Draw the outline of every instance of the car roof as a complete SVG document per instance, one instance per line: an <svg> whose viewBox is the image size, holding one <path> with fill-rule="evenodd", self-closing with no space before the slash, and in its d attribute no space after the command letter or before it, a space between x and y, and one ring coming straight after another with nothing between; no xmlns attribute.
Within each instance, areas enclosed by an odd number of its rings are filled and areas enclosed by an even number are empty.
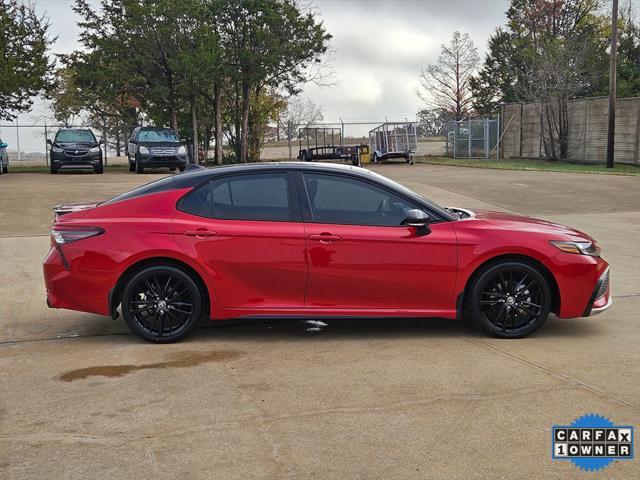
<svg viewBox="0 0 640 480"><path fill-rule="evenodd" d="M141 131L168 130L174 131L171 128L167 127L159 127L149 126L146 126L142 127L138 127Z"/></svg>

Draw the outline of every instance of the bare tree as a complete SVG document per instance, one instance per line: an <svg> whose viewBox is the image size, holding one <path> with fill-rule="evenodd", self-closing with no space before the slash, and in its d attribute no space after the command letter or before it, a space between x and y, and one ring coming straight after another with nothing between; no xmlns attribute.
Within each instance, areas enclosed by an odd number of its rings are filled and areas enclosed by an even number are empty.
<svg viewBox="0 0 640 480"><path fill-rule="evenodd" d="M591 14L596 11L601 2L597 0L566 0L562 2L545 2L538 0L528 0L527 7L520 15L521 38L526 38L529 47L524 50L524 74L522 80L518 85L519 94L524 100L536 103L546 157L554 160L567 158L569 129L568 100L579 96L592 83L595 72L593 59L598 57L597 50L605 48L594 39L593 26L584 20Z"/></svg>
<svg viewBox="0 0 640 480"><path fill-rule="evenodd" d="M321 107L316 106L310 99L305 99L299 96L289 97L286 109L280 115L278 122L278 128L283 131L288 143L289 157L290 161L292 158L292 140L297 138L299 128L303 127L307 127L312 124L322 121L323 116Z"/></svg>
<svg viewBox="0 0 640 480"><path fill-rule="evenodd" d="M471 110L472 98L470 84L470 79L477 69L480 61L476 48L468 35L455 31L449 43L441 46L441 54L436 62L423 69L419 78L421 85L417 92L418 96L425 104L427 108L444 112L458 120L468 116Z"/></svg>

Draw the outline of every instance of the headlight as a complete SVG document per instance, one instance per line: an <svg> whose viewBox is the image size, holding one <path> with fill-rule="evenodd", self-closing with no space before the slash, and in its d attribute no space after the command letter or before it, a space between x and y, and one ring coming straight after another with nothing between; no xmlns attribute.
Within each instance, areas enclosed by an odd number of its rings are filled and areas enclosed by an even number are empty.
<svg viewBox="0 0 640 480"><path fill-rule="evenodd" d="M584 242L562 241L550 241L550 243L563 252L568 253L579 254L593 256L600 256L601 250L600 248L596 246L591 242Z"/></svg>
<svg viewBox="0 0 640 480"><path fill-rule="evenodd" d="M186 147L184 146L179 146L177 150L177 154L180 155L186 155L187 153Z"/></svg>
<svg viewBox="0 0 640 480"><path fill-rule="evenodd" d="M63 149L58 147L52 147L51 151L55 153L59 153L63 152Z"/></svg>
<svg viewBox="0 0 640 480"><path fill-rule="evenodd" d="M145 154L149 154L150 153L148 148L144 146L140 146L139 149L139 153Z"/></svg>
<svg viewBox="0 0 640 480"><path fill-rule="evenodd" d="M101 151L100 147L93 147L89 149L89 152L92 153L99 153Z"/></svg>

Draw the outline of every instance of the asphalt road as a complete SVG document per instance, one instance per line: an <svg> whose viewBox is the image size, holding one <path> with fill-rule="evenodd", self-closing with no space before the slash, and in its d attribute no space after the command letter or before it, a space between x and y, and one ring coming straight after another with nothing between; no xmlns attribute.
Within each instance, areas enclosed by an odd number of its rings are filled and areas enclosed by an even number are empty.
<svg viewBox="0 0 640 480"><path fill-rule="evenodd" d="M601 242L604 257L612 264L613 308L589 319L549 320L540 332L523 340L496 340L457 322L442 320L331 320L325 326L294 322L201 328L181 344L161 346L148 344L129 333L123 322L88 314L46 308L40 263L48 250L52 205L63 202L104 199L160 176L122 173L57 175L9 174L0 179L0 478L141 478L277 478L418 478L584 478L586 474L567 462L551 462L551 425L569 423L585 413L599 413L619 424L640 425L640 178L634 177L517 171L502 171L401 164L375 168L445 205L504 210L542 217L585 230ZM640 462L618 462L590 478L640 478Z"/></svg>

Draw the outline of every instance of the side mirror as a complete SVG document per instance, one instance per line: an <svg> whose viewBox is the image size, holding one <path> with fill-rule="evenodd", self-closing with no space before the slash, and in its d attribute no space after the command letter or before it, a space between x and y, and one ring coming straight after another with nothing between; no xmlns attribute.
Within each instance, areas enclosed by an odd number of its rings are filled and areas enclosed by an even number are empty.
<svg viewBox="0 0 640 480"><path fill-rule="evenodd" d="M100 145L106 144L105 143L105 139L103 138L101 138L98 143Z"/></svg>
<svg viewBox="0 0 640 480"><path fill-rule="evenodd" d="M430 233L429 224L429 217L424 211L417 209L412 209L407 212L405 220L402 223L407 226L416 228L418 235L425 235Z"/></svg>
<svg viewBox="0 0 640 480"><path fill-rule="evenodd" d="M48 145L52 146L53 144L52 140L51 139L47 139L46 142Z"/></svg>

